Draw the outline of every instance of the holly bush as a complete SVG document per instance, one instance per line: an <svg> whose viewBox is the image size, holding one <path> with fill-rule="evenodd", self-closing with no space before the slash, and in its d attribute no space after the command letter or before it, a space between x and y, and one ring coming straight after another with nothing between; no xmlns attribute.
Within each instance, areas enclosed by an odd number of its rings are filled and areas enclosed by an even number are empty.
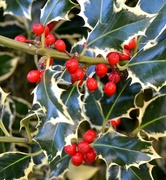
<svg viewBox="0 0 166 180"><path fill-rule="evenodd" d="M144 179L148 180L157 179L163 179L165 175L164 156L164 144L166 133L166 54L166 0L137 0L133 1L117 0L50 0L36 1L30 0L22 1L0 0L0 116L0 177L5 180L18 179L42 179L70 179L74 180L97 179L107 179L111 180L118 179L126 180ZM79 143L86 139L85 135L88 130L92 130L97 134L87 147L92 149L95 154L93 161L85 159L79 164L73 163L71 155L67 153L65 148L72 144L76 148L75 153L80 150L85 153L85 142ZM62 40L65 44L65 49L61 50L55 47L45 35L46 31L40 35L33 34L32 26L38 22L45 27L49 26L49 30L56 40ZM66 61L72 58L76 59L83 73L83 78L71 79L72 75L66 70ZM28 82L26 76L30 70L40 71L40 79L35 83ZM104 64L109 68L104 76L99 77L95 69L98 64ZM113 52L121 58L114 64L110 64L108 60L108 54ZM104 87L109 81L114 84L115 92L108 94ZM132 40L136 41L134 47L128 51L129 55L127 59L120 56L128 54L124 51ZM109 75L112 71L119 74L120 81L115 84L115 77L111 81ZM22 34L26 39L23 43L15 37ZM91 82L87 86L87 79L94 78ZM97 87L92 83L97 81ZM85 154L81 157L85 158Z"/></svg>

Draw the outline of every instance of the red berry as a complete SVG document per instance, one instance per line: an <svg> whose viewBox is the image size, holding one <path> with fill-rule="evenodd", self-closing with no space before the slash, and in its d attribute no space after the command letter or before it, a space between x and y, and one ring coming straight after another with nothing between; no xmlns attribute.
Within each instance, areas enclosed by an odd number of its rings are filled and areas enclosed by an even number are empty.
<svg viewBox="0 0 166 180"><path fill-rule="evenodd" d="M96 158L97 154L95 150L93 148L89 148L91 149L86 153L84 155L84 159L83 159L86 164L90 164L94 162Z"/></svg>
<svg viewBox="0 0 166 180"><path fill-rule="evenodd" d="M24 44L27 40L26 37L23 36L23 35L19 35L17 36L13 39L20 42L24 42Z"/></svg>
<svg viewBox="0 0 166 180"><path fill-rule="evenodd" d="M81 82L77 85L81 86L82 82L83 84L84 74L85 74L83 70L84 69L78 68L75 73L71 74L71 81L73 85L76 81L80 81Z"/></svg>
<svg viewBox="0 0 166 180"><path fill-rule="evenodd" d="M98 86L98 84L96 80L97 79L92 78L88 78L86 82L86 87L87 85L88 90L92 92L96 90Z"/></svg>
<svg viewBox="0 0 166 180"><path fill-rule="evenodd" d="M69 74L71 74L75 73L79 66L79 64L77 60L72 58L73 59L69 59L66 63L66 68Z"/></svg>
<svg viewBox="0 0 166 180"><path fill-rule="evenodd" d="M117 71L113 71L109 74L108 79L108 80L112 82L117 83L120 81L120 75Z"/></svg>
<svg viewBox="0 0 166 180"><path fill-rule="evenodd" d="M56 41L55 41L54 45L57 50L61 51L65 51L66 49L66 45L64 41L60 39Z"/></svg>
<svg viewBox="0 0 166 180"><path fill-rule="evenodd" d="M46 36L45 41L46 45L48 46L54 44L55 40L56 40L55 36L51 33L50 33Z"/></svg>
<svg viewBox="0 0 166 180"><path fill-rule="evenodd" d="M71 159L72 164L76 166L80 166L82 164L83 160L83 154L82 154L79 152L78 152L72 156Z"/></svg>
<svg viewBox="0 0 166 180"><path fill-rule="evenodd" d="M136 45L136 41L135 38L132 38L127 45L124 45L124 48L130 50L134 49Z"/></svg>
<svg viewBox="0 0 166 180"><path fill-rule="evenodd" d="M117 52L110 52L110 54L109 52L107 56L109 64L112 65L116 65L119 61L119 53Z"/></svg>
<svg viewBox="0 0 166 180"><path fill-rule="evenodd" d="M111 96L115 93L116 89L116 86L114 82L107 82L104 87L104 91L107 96Z"/></svg>
<svg viewBox="0 0 166 180"><path fill-rule="evenodd" d="M37 70L31 70L27 75L27 80L32 83L35 83L39 81L40 79L40 72Z"/></svg>
<svg viewBox="0 0 166 180"><path fill-rule="evenodd" d="M45 30L45 28L41 23L37 23L32 26L33 33L37 35L41 35Z"/></svg>
<svg viewBox="0 0 166 180"><path fill-rule="evenodd" d="M53 63L54 62L52 58L50 58L49 66L51 66Z"/></svg>
<svg viewBox="0 0 166 180"><path fill-rule="evenodd" d="M45 29L45 38L49 33L50 31L48 26L46 26Z"/></svg>
<svg viewBox="0 0 166 180"><path fill-rule="evenodd" d="M116 127L121 123L121 119L119 118L117 119L113 120L115 119L110 120L110 124L115 127Z"/></svg>
<svg viewBox="0 0 166 180"><path fill-rule="evenodd" d="M98 64L95 66L95 71L97 75L101 78L105 76L108 70L108 68L106 64L102 63Z"/></svg>
<svg viewBox="0 0 166 180"><path fill-rule="evenodd" d="M50 22L47 26L48 26L50 31L55 27L55 26L54 22Z"/></svg>
<svg viewBox="0 0 166 180"><path fill-rule="evenodd" d="M64 151L69 155L74 156L72 155L76 154L76 148L77 148L75 144L70 144L72 145L67 145L64 147Z"/></svg>
<svg viewBox="0 0 166 180"><path fill-rule="evenodd" d="M89 143L82 141L83 142L79 142L78 145L78 152L79 152L83 154L83 153L87 153L90 149L90 147Z"/></svg>
<svg viewBox="0 0 166 180"><path fill-rule="evenodd" d="M124 49L124 53L120 53L119 56L120 56L120 60L128 60L130 57L130 51L126 49Z"/></svg>
<svg viewBox="0 0 166 180"><path fill-rule="evenodd" d="M92 143L97 136L97 133L92 129L88 129L90 130L86 131L83 137L83 140L88 143Z"/></svg>

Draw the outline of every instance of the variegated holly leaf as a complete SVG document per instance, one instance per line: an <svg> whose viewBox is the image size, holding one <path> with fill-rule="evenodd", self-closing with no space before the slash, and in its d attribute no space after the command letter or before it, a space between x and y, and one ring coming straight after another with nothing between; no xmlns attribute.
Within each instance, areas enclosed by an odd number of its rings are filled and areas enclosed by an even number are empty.
<svg viewBox="0 0 166 180"><path fill-rule="evenodd" d="M7 21L0 23L0 35L10 38L14 39L14 36L15 38L18 34L22 34L25 33L25 28L17 21Z"/></svg>
<svg viewBox="0 0 166 180"><path fill-rule="evenodd" d="M138 3L143 11L147 12L148 13L153 13L151 14L156 13L160 10L160 8L166 4L166 0L152 0L154 1L148 0L139 0Z"/></svg>
<svg viewBox="0 0 166 180"><path fill-rule="evenodd" d="M63 152L61 156L58 156L54 159L53 160L50 164L50 178L52 178L63 177L64 173L68 171L69 164L71 157L65 153Z"/></svg>
<svg viewBox="0 0 166 180"><path fill-rule="evenodd" d="M62 78L65 72L57 67L56 71L49 68L45 73L43 79L37 87L35 91L34 90L35 99L34 103L38 103L43 110L45 116L41 120L39 127L38 126L39 131L35 138L42 148L42 149L46 150L48 156L54 158L55 155L61 154L62 149L65 144L69 144L72 138L77 138L76 130L77 132L77 127L82 120L84 120L84 115L82 111L82 107L83 103L81 101L81 95L77 86L75 85L68 87L68 81L62 80ZM67 90L64 90L63 87L68 88Z"/></svg>
<svg viewBox="0 0 166 180"><path fill-rule="evenodd" d="M32 171L34 164L32 160L31 156L25 155L27 154L19 153L9 152L0 155L0 175L1 179L18 179L22 180L24 179L28 179L28 176L31 171Z"/></svg>
<svg viewBox="0 0 166 180"><path fill-rule="evenodd" d="M123 3L116 3L113 1L109 1L108 3L104 3L107 1L97 1L97 4L98 3L100 8L96 8L98 9L90 12L86 18L88 19L92 19L93 15L93 11L96 14L101 14L99 15L97 23L90 33L88 39L87 38L86 48L90 50L99 54L103 54L103 56L106 56L106 53L112 49L116 49L117 50L122 51L122 45L124 41L134 36L140 35L144 35L144 31L150 23L150 18L148 14L143 12L139 7L130 8ZM91 1L84 1L82 7L84 11L85 9L84 2L85 4L87 9L91 9L87 7L92 5L92 3L96 4L96 0L95 3L94 0L89 0ZM102 21L103 19L107 20L103 22ZM109 8L108 7L112 9L108 10L107 9ZM108 12L109 10L109 15L108 17ZM105 43L100 43L103 42Z"/></svg>
<svg viewBox="0 0 166 180"><path fill-rule="evenodd" d="M129 113L131 109L135 108L135 97L141 90L141 86L137 83L136 83L132 85L130 84L131 80L123 80L117 84L117 88L116 92L113 96L109 97L105 95L101 98L101 95L94 93L90 93L89 91L85 97L85 112L88 118L91 123L97 126L101 126L103 124L104 120L105 122L111 119L119 117L129 117ZM102 91L102 86L101 89Z"/></svg>
<svg viewBox="0 0 166 180"><path fill-rule="evenodd" d="M142 49L131 59L127 65L129 76L130 77L132 78L132 83L139 82L145 90L146 87L151 87L158 91L165 85L166 73L165 69L166 65L166 39L156 44L158 45L151 43L148 44Z"/></svg>
<svg viewBox="0 0 166 180"><path fill-rule="evenodd" d="M68 19L68 14L70 11L75 5L71 0L48 0L44 6L41 10L41 23L45 25L52 21L57 21L61 19L63 19L68 20L69 18Z"/></svg>
<svg viewBox="0 0 166 180"><path fill-rule="evenodd" d="M0 66L0 81L2 81L6 79L11 76L16 68L18 62L20 58L13 55L13 54L5 52L0 52L0 57L1 61Z"/></svg>
<svg viewBox="0 0 166 180"><path fill-rule="evenodd" d="M142 164L149 162L154 159L159 158L159 156L154 150L150 141L145 141L136 136L134 137L128 137L123 135L116 132L108 132L105 134L101 134L97 140L93 143L93 146L97 152L98 156L106 161L106 163L108 166L116 164L117 165L124 167L128 169L128 168L133 166L138 167Z"/></svg>
<svg viewBox="0 0 166 180"><path fill-rule="evenodd" d="M153 166L148 163L147 164L143 164L138 167L140 168L135 167L131 167L128 169L123 168L119 166L114 165L109 168L108 177L109 180L116 179L126 180L127 178L127 180L140 179L144 179L153 180L152 172Z"/></svg>
<svg viewBox="0 0 166 180"><path fill-rule="evenodd" d="M145 43L151 43L147 41L150 41L155 44L165 39L166 37L166 29L165 25L166 17L166 3L160 10L157 14L156 16L148 27L146 31L145 32L145 36L142 37L140 43L140 47L144 46L145 45L147 44ZM157 1L156 3L158 4ZM160 2L162 2L161 0ZM152 7L151 5L150 7ZM155 32L154 30L155 28ZM150 4L150 1L149 2Z"/></svg>
<svg viewBox="0 0 166 180"><path fill-rule="evenodd" d="M146 132L149 137L152 137L157 139L166 135L166 110L164 106L164 105L166 102L166 96L164 93L163 95L159 95L155 97L149 101L148 102L144 102L144 106L139 110L142 112L138 118L139 119L139 123L140 125L134 130L132 134L135 134L140 131L143 130Z"/></svg>
<svg viewBox="0 0 166 180"><path fill-rule="evenodd" d="M6 7L4 13L5 15L8 14L15 16L23 17L29 19L31 19L31 8L33 1L34 0L30 0L24 1L20 0L16 1L6 0Z"/></svg>

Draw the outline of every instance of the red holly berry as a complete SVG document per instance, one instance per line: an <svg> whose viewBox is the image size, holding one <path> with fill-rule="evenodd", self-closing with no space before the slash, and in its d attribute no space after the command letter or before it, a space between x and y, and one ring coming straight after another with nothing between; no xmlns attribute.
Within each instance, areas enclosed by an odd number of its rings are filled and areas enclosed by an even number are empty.
<svg viewBox="0 0 166 180"><path fill-rule="evenodd" d="M93 129L89 129L88 132L87 130L83 136L83 140L88 143L92 143L97 136L97 134Z"/></svg>
<svg viewBox="0 0 166 180"><path fill-rule="evenodd" d="M71 74L75 73L79 66L79 64L77 60L72 58L73 59L69 59L66 63L66 68L69 73L70 74Z"/></svg>
<svg viewBox="0 0 166 180"><path fill-rule="evenodd" d="M49 33L50 31L48 26L46 26L45 29L45 38Z"/></svg>
<svg viewBox="0 0 166 180"><path fill-rule="evenodd" d="M50 58L49 66L51 66L52 65L54 61L53 62L53 58Z"/></svg>
<svg viewBox="0 0 166 180"><path fill-rule="evenodd" d="M111 82L107 82L104 87L104 91L107 96L112 96L116 91L116 87L115 83L110 81Z"/></svg>
<svg viewBox="0 0 166 180"><path fill-rule="evenodd" d="M35 23L37 24L33 24L32 29L34 34L39 35L40 35L45 31L45 27L40 23Z"/></svg>
<svg viewBox="0 0 166 180"><path fill-rule="evenodd" d="M64 148L64 150L68 155L73 156L75 153L76 155L76 150L77 148L75 144L70 144L72 145L66 145Z"/></svg>
<svg viewBox="0 0 166 180"><path fill-rule="evenodd" d="M89 143L82 141L78 143L78 152L83 153L81 154L86 153L90 150L90 146Z"/></svg>
<svg viewBox="0 0 166 180"><path fill-rule="evenodd" d="M55 23L54 22L50 22L47 26L48 26L50 31L55 27Z"/></svg>
<svg viewBox="0 0 166 180"><path fill-rule="evenodd" d="M112 82L117 83L120 81L120 75L117 71L113 71L109 74L108 79L108 80Z"/></svg>
<svg viewBox="0 0 166 180"><path fill-rule="evenodd" d="M130 51L126 49L124 49L124 53L120 53L119 56L120 56L120 60L124 61L122 60L128 60L130 57Z"/></svg>
<svg viewBox="0 0 166 180"><path fill-rule="evenodd" d="M102 63L98 64L95 66L95 71L97 75L101 78L105 76L108 70L108 68L106 64Z"/></svg>
<svg viewBox="0 0 166 180"><path fill-rule="evenodd" d="M115 127L116 127L121 123L121 119L119 117L118 119L114 119L110 120L110 124Z"/></svg>
<svg viewBox="0 0 166 180"><path fill-rule="evenodd" d="M84 155L83 159L86 164L89 164L93 163L96 159L97 154L95 150L93 149L95 148L90 148L90 150L86 153Z"/></svg>
<svg viewBox="0 0 166 180"><path fill-rule="evenodd" d="M27 75L27 80L32 83L35 83L39 81L40 79L40 72L37 70L31 70Z"/></svg>
<svg viewBox="0 0 166 180"><path fill-rule="evenodd" d="M83 154L79 153L81 152L76 152L71 158L71 160L72 164L76 166L80 166L82 164L83 160Z"/></svg>
<svg viewBox="0 0 166 180"><path fill-rule="evenodd" d="M135 38L132 38L127 45L124 45L124 48L130 50L134 49L136 45L136 41Z"/></svg>
<svg viewBox="0 0 166 180"><path fill-rule="evenodd" d="M51 33L49 33L45 38L45 42L47 46L54 44L55 40L56 40L55 36Z"/></svg>
<svg viewBox="0 0 166 180"><path fill-rule="evenodd" d="M76 81L80 81L78 85L81 86L83 82L84 76L85 73L84 73L83 69L79 68L78 68L75 73L71 74L71 81L73 85Z"/></svg>
<svg viewBox="0 0 166 180"><path fill-rule="evenodd" d="M15 37L14 40L25 43L27 41L26 37L23 36L23 35L19 35Z"/></svg>
<svg viewBox="0 0 166 180"><path fill-rule="evenodd" d="M64 41L60 39L56 41L55 41L54 45L57 50L61 51L65 51L66 49L66 45Z"/></svg>
<svg viewBox="0 0 166 180"><path fill-rule="evenodd" d="M119 57L120 59L119 54L118 52L110 52L110 54L109 52L107 56L109 64L112 65L116 65L119 61Z"/></svg>
<svg viewBox="0 0 166 180"><path fill-rule="evenodd" d="M86 82L86 87L87 85L88 90L92 92L96 90L98 86L98 84L96 80L97 79L92 78L88 78Z"/></svg>

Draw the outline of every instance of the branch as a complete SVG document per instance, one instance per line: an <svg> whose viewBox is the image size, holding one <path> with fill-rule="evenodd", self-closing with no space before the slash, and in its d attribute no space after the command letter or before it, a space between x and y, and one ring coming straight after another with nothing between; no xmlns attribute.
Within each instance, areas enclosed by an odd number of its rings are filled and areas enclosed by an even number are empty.
<svg viewBox="0 0 166 180"><path fill-rule="evenodd" d="M4 136L0 136L0 142L11 143L22 143L26 144L24 143L31 144L36 144L36 143L33 139L31 142L27 140L29 139L18 137L9 137L5 136L4 138Z"/></svg>
<svg viewBox="0 0 166 180"><path fill-rule="evenodd" d="M2 36L0 36L0 45L3 46L17 50L33 55L37 55L46 56L54 58L61 60L63 60L67 61L69 58L69 57L65 52L61 52L54 49L47 48L43 48L37 47L34 45L26 43L19 42L15 40ZM108 64L109 63L105 60L107 59L96 57L95 58L93 57L83 56L77 59L81 63L87 64L88 65L92 65L100 63L104 63Z"/></svg>

